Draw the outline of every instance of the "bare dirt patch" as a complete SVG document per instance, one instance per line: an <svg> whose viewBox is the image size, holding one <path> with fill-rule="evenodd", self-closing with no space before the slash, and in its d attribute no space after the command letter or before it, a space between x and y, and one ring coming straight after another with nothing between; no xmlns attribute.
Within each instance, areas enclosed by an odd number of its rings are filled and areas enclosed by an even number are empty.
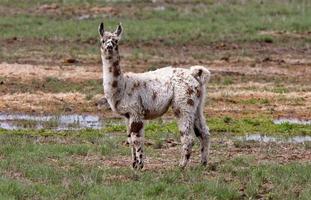
<svg viewBox="0 0 311 200"><path fill-rule="evenodd" d="M16 78L22 80L43 79L49 77L56 77L60 79L71 81L78 81L85 80L100 79L102 76L101 71L102 71L100 67L90 67L84 66L86 67L72 66L44 66L25 64L16 64L0 63L0 73L2 77L11 78Z"/></svg>
<svg viewBox="0 0 311 200"><path fill-rule="evenodd" d="M273 61L269 61L266 66L261 63L251 66L257 61L250 58L239 58L229 62L221 60L215 60L206 65L212 72L212 78L208 88L208 103L205 110L210 115L220 115L227 114L236 116L254 113L258 112L275 116L286 116L291 115L306 118L311 117L311 99L310 88L307 83L311 82L311 70L309 66L311 61L307 60L291 59L285 59L285 64L277 65ZM98 112L96 102L102 97L102 93L90 96L87 94L78 91L74 93L52 93L43 87L45 78L56 78L67 82L73 85L80 84L83 89L86 81L91 80L100 80L102 76L102 71L100 66L77 66L73 65L67 66L48 66L24 64L14 64L2 63L0 66L0 73L2 78L0 87L3 93L0 98L0 110L9 112L13 111L28 112L61 112L65 111L84 112ZM126 65L125 71L146 71L146 67L144 64L136 65ZM43 80L41 88L34 84L34 80ZM21 89L26 87L32 90L26 93ZM13 81L26 85L22 87L18 84L13 84ZM4 92L6 91L14 91L14 93ZM106 114L110 116L110 111Z"/></svg>

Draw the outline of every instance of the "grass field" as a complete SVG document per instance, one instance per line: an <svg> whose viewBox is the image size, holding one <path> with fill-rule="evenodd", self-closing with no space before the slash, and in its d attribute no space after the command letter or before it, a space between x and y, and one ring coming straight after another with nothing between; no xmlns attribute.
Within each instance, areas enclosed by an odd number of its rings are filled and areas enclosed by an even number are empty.
<svg viewBox="0 0 311 200"><path fill-rule="evenodd" d="M222 143L226 137L213 137L213 144L211 162L207 169L199 166L198 153L199 147L195 146L194 157L190 167L183 171L178 168L176 156L179 146L168 146L164 143L160 149L157 143L147 146L147 165L145 170L141 172L133 172L128 165L130 161L129 148L122 144L124 134L115 133L112 137L101 133L89 131L84 131L75 136L60 136L49 134L49 136L33 136L27 135L5 134L0 136L1 146L1 160L0 164L1 172L0 194L3 199L107 199L115 198L120 199L156 199L160 197L167 199L239 199L243 198L248 199L268 198L273 199L308 199L310 194L311 169L307 152L294 155L286 154L288 150L295 152L311 151L309 145L281 145L269 144L261 145L253 143Z"/></svg>
<svg viewBox="0 0 311 200"><path fill-rule="evenodd" d="M57 121L46 121L43 129L35 130L36 122L31 120L21 120L17 123L25 130L10 130L0 129L0 199L218 199L309 199L311 195L311 143L261 142L240 140L236 137L251 134L260 134L278 137L311 136L311 126L287 123L277 124L272 122L279 117L311 120L311 2L307 0L253 0L137 1L133 0L119 1L81 0L35 1L0 0L0 113L25 113L35 115L91 114L100 116L110 122L101 130L56 131ZM180 170L177 166L180 154L180 145L178 131L171 110L161 119L149 122L146 128L146 165L143 171L135 172L130 169L130 149L126 143L126 128L110 110L98 109L95 103L103 96L101 64L97 28L100 21L105 21L107 28L113 30L120 21L124 27L124 35L120 45L121 63L123 71L142 72L170 65L187 68L192 65L205 65L213 74L207 87L208 97L204 111L212 134L212 144L209 164L206 168L199 166L199 148L197 140L190 166L185 170Z"/></svg>

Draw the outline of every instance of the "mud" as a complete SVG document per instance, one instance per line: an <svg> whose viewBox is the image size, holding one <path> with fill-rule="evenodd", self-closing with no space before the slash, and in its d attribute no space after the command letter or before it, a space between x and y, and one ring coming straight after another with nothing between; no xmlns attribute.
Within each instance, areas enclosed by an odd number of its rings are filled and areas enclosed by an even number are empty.
<svg viewBox="0 0 311 200"><path fill-rule="evenodd" d="M0 128L7 130L13 130L36 129L43 129L64 130L76 130L89 128L92 129L100 129L104 127L104 122L99 116L91 115L80 115L76 114L68 115L42 115L16 114L12 114L0 113Z"/></svg>
<svg viewBox="0 0 311 200"><path fill-rule="evenodd" d="M281 124L285 123L292 124L309 125L311 125L311 120L307 120L294 118L280 118L273 121L276 124Z"/></svg>

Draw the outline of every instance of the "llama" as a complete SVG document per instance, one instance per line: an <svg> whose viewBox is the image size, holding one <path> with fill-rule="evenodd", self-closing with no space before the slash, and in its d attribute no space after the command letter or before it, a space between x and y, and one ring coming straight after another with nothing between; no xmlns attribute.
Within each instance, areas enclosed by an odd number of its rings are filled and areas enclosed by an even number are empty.
<svg viewBox="0 0 311 200"><path fill-rule="evenodd" d="M101 53L103 72L103 85L105 94L105 98L113 111L125 117L127 126L128 141L131 147L132 155L132 167L135 169L142 169L144 165L143 144L144 146L144 120L152 119L162 116L168 109L171 106L175 116L176 116L182 144L181 151L182 156L180 161L180 165L183 169L187 164L190 158L193 144L193 131L199 139L201 147L201 163L206 166L207 162L210 144L209 137L209 128L207 127L203 111L205 95L205 85L208 81L210 77L210 72L205 68L201 66L194 66L189 69L168 67L143 73L123 73L120 66L120 59L118 46L123 30L121 22L113 33L105 31L103 22L98 27L101 43L100 47Z"/></svg>

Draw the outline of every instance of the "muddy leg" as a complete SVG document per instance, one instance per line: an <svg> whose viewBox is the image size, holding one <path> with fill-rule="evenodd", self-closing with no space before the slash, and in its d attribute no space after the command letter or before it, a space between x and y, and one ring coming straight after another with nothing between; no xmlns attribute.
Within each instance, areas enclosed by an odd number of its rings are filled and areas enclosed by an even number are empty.
<svg viewBox="0 0 311 200"><path fill-rule="evenodd" d="M197 114L195 119L194 128L195 135L199 138L201 146L201 164L203 165L207 165L208 158L209 154L210 142L209 136L210 136L208 125L207 127L205 119L203 115L204 114Z"/></svg>
<svg viewBox="0 0 311 200"><path fill-rule="evenodd" d="M185 116L185 117L180 118L178 125L180 131L182 147L181 152L181 157L180 164L179 164L181 168L185 168L190 158L192 150L193 142L192 132L193 126L193 117L189 116Z"/></svg>
<svg viewBox="0 0 311 200"><path fill-rule="evenodd" d="M126 119L127 131L127 141L131 149L132 160L132 162L133 160L132 165L134 169L134 166L136 166L137 159L136 158L136 152L134 146L132 142L131 136L130 125L129 119Z"/></svg>
<svg viewBox="0 0 311 200"><path fill-rule="evenodd" d="M133 161L132 166L134 169L142 169L144 165L143 158L143 154L144 136L144 132L143 128L144 124L143 121L130 119L129 126L130 140L132 148L132 157Z"/></svg>

